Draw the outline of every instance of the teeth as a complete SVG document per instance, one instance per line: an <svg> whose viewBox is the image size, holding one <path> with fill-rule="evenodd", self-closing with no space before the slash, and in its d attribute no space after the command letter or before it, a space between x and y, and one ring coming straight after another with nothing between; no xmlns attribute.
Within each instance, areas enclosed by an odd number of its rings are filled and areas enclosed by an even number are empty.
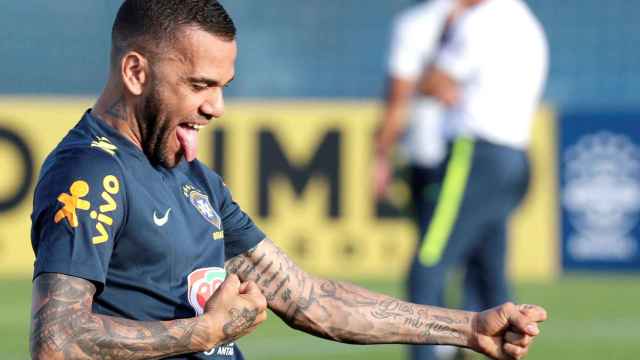
<svg viewBox="0 0 640 360"><path fill-rule="evenodd" d="M204 125L203 125L192 123L187 123L186 126L195 130L198 131L206 126Z"/></svg>

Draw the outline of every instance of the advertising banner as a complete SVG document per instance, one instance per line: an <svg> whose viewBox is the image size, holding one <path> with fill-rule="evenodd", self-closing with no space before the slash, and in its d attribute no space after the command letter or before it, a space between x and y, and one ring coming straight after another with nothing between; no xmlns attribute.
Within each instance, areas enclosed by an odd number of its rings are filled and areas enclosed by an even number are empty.
<svg viewBox="0 0 640 360"><path fill-rule="evenodd" d="M404 276L416 243L416 233L408 214L408 190L400 179L394 183L391 201L377 203L372 196L371 165L374 133L379 117L379 106L376 102L318 101L246 102L228 102L224 117L215 121L200 132L199 159L223 176L235 199L263 230L303 268L315 274L337 277L364 278L396 278ZM0 274L27 274L31 272L34 258L30 243L30 217L34 184L44 158L80 118L84 111L92 105L90 100L58 98L35 98L31 99L0 99L0 263ZM538 118L534 148L534 179L526 202L515 218L511 230L511 274L518 277L549 278L555 273L555 198L553 130L553 113L543 109Z"/></svg>
<svg viewBox="0 0 640 360"><path fill-rule="evenodd" d="M640 113L576 113L562 114L561 121L559 154L562 219L562 265L565 270L583 269L596 270L640 270Z"/></svg>

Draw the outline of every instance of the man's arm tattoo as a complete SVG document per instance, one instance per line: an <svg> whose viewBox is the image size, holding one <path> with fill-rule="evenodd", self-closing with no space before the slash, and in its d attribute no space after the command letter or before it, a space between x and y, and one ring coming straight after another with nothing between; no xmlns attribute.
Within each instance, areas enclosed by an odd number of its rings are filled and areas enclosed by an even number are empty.
<svg viewBox="0 0 640 360"><path fill-rule="evenodd" d="M38 276L34 283L30 348L33 359L155 359L183 353L205 350L210 340L200 317L170 321L136 321L120 318L98 315L91 312L92 299L95 292L95 286L84 279L58 274L49 273Z"/></svg>
<svg viewBox="0 0 640 360"><path fill-rule="evenodd" d="M251 309L245 308L241 310L237 309L231 309L230 314L232 319L226 323L223 327L223 332L226 337L235 337L235 335L254 325L258 314L258 309Z"/></svg>
<svg viewBox="0 0 640 360"><path fill-rule="evenodd" d="M267 299L270 308L292 327L326 338L342 342L363 344L368 343L441 343L468 346L468 340L471 329L471 317L469 313L413 304L372 292L351 284L313 277L303 271L270 240L265 238L258 246L244 254L232 258L225 264L229 273L236 273L243 281L254 280Z"/></svg>

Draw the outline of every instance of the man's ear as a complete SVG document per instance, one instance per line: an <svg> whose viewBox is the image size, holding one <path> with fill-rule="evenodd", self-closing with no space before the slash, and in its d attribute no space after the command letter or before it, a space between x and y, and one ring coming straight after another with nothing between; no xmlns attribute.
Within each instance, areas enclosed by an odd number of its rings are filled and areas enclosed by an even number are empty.
<svg viewBox="0 0 640 360"><path fill-rule="evenodd" d="M121 59L121 75L123 84L131 94L138 96L142 94L149 77L149 73L150 69L148 60L140 53L133 51L128 51Z"/></svg>

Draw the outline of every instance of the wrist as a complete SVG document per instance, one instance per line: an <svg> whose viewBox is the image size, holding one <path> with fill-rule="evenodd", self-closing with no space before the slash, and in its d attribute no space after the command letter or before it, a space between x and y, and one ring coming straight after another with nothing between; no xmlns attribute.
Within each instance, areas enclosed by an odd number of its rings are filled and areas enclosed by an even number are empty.
<svg viewBox="0 0 640 360"><path fill-rule="evenodd" d="M473 349L477 340L476 322L477 313L467 311L446 309L435 307L431 307L426 324L426 331L422 331L423 338L422 343L427 344L451 345Z"/></svg>
<svg viewBox="0 0 640 360"><path fill-rule="evenodd" d="M465 347L475 350L479 349L479 344L480 342L478 329L479 325L479 312L469 312L470 319L468 332L467 343Z"/></svg>
<svg viewBox="0 0 640 360"><path fill-rule="evenodd" d="M390 156L390 151L389 147L384 145L385 144L377 143L375 147L375 157L377 160L381 160L388 161Z"/></svg>
<svg viewBox="0 0 640 360"><path fill-rule="evenodd" d="M388 159L392 148L395 142L395 136L388 131L378 133L376 137L374 142L375 152L376 157L380 159L381 158Z"/></svg>
<svg viewBox="0 0 640 360"><path fill-rule="evenodd" d="M196 338L203 339L203 343L198 346L203 348L198 350L196 351L208 351L217 346L221 343L223 338L222 333L222 329L218 326L219 322L215 319L213 315L208 313L203 314L194 318L197 323L196 329L199 333Z"/></svg>

